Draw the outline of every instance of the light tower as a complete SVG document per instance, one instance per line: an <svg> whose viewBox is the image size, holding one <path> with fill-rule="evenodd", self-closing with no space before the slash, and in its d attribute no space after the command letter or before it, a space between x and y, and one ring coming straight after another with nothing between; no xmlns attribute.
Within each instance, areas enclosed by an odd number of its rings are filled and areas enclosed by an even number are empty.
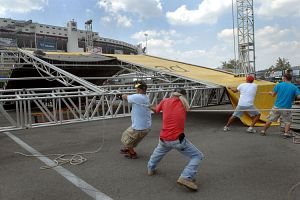
<svg viewBox="0 0 300 200"><path fill-rule="evenodd" d="M85 40L86 52L89 52L93 50L93 38L92 25L92 21L91 19L85 22L85 27L86 35Z"/></svg>
<svg viewBox="0 0 300 200"><path fill-rule="evenodd" d="M253 4L253 0L236 0L237 6L237 23L238 45L238 58L239 60L237 68L237 73L240 75L254 74L255 76L255 52L254 29L254 19Z"/></svg>

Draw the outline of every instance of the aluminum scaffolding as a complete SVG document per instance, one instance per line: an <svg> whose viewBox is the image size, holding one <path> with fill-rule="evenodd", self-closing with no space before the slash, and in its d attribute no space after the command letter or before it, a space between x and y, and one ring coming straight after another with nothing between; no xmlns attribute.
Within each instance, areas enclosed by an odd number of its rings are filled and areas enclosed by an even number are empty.
<svg viewBox="0 0 300 200"><path fill-rule="evenodd" d="M16 52L1 52L1 56L16 56L17 67L21 67L25 64L30 64L45 75L63 84L65 87L45 88L9 89L0 90L0 112L1 122L0 131L18 129L30 128L88 121L130 116L131 106L128 102L116 99L117 94L131 94L135 93L132 80L143 80L147 82L148 86L147 95L149 96L151 104L157 104L164 98L168 97L174 89L179 87L187 89L187 99L192 109L213 105L228 103L229 101L224 87L189 80L164 71L155 70L150 70L142 66L135 65L131 63L120 62L120 72L111 77L106 80L121 80L128 79L127 83L112 84L97 86L80 77L78 77L44 61L25 50L20 49ZM42 77L30 77L34 80L38 80ZM123 76L129 73L132 74L129 76ZM9 81L10 77L5 79Z"/></svg>
<svg viewBox="0 0 300 200"><path fill-rule="evenodd" d="M238 43L238 50L239 60L237 73L241 75L255 74L255 51L254 28L254 17L253 4L253 0L238 0L236 1L237 5L237 21Z"/></svg>

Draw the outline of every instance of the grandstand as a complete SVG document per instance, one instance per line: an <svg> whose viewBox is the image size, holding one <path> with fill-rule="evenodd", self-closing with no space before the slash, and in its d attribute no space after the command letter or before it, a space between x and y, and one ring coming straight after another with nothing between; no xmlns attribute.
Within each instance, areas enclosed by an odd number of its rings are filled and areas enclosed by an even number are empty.
<svg viewBox="0 0 300 200"><path fill-rule="evenodd" d="M46 51L50 51L73 52L75 49L68 49L68 46L70 46L70 42L74 41L74 36L78 43L78 48L76 52L80 51L82 52L87 50L86 46L85 41L87 34L87 30L81 30L77 29L77 24L73 19L67 23L67 27L36 23L31 20L16 20L8 18L0 18L0 48L7 47L16 47L26 49L40 49ZM93 39L93 43L94 51L96 52L112 54L137 54L142 52L141 47L117 40L108 38L100 37L97 32L92 32Z"/></svg>
<svg viewBox="0 0 300 200"><path fill-rule="evenodd" d="M15 50L18 48L25 49L36 53L37 56L47 62L54 64L60 68L80 77L84 77L96 85L101 85L105 79L91 80L92 77L111 77L121 69L117 65L116 59L103 56L100 54L138 54L142 53L142 48L138 45L134 45L121 41L113 39L101 37L95 32L90 29L82 30L77 29L77 23L73 20L69 21L65 27L36 23L31 20L16 20L8 18L0 18L0 50ZM0 67L1 65L0 77L11 78L10 81L0 82L0 86L5 89L28 88L36 87L36 81L28 80L29 78L39 76L40 71L36 70L33 65L19 62L13 58L4 56L5 53L0 53ZM46 87L57 87L62 85L56 82L50 82L46 80L40 80L38 85ZM15 81L14 78L26 78L26 81ZM92 20L87 21L91 26ZM88 37L89 43L86 42Z"/></svg>

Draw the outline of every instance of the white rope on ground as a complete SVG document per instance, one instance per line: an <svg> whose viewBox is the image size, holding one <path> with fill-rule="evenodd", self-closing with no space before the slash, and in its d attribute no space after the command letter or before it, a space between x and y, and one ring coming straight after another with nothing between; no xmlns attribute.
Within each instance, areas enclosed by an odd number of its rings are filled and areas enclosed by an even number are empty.
<svg viewBox="0 0 300 200"><path fill-rule="evenodd" d="M297 183L290 188L288 192L288 200L292 200L292 199L291 195L294 190L300 185L300 182Z"/></svg>
<svg viewBox="0 0 300 200"><path fill-rule="evenodd" d="M83 155L88 154L92 154L97 153L103 148L104 144L104 136L102 133L102 140L101 144L96 150L92 151L83 152L67 154L55 154L37 155L31 155L20 152L14 152L14 153L27 157L43 157L48 156L46 157L53 156L58 156L52 160L55 164L56 165L50 166L41 166L40 168L41 170L55 168L53 167L61 166L68 163L71 165L79 165L87 161L87 157L86 159Z"/></svg>

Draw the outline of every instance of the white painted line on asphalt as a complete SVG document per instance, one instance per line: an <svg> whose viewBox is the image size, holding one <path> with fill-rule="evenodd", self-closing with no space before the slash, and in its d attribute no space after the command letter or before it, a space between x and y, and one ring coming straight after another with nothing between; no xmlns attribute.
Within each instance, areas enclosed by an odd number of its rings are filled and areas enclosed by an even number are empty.
<svg viewBox="0 0 300 200"><path fill-rule="evenodd" d="M114 200L105 194L99 191L95 188L69 171L61 166L56 166L58 167L51 168L54 170L65 178L79 188L84 192L96 200ZM9 132L4 132L4 133L22 147L33 155L37 155L39 157L36 157L47 165L52 166L56 164L50 159L43 155L33 148L14 135Z"/></svg>

